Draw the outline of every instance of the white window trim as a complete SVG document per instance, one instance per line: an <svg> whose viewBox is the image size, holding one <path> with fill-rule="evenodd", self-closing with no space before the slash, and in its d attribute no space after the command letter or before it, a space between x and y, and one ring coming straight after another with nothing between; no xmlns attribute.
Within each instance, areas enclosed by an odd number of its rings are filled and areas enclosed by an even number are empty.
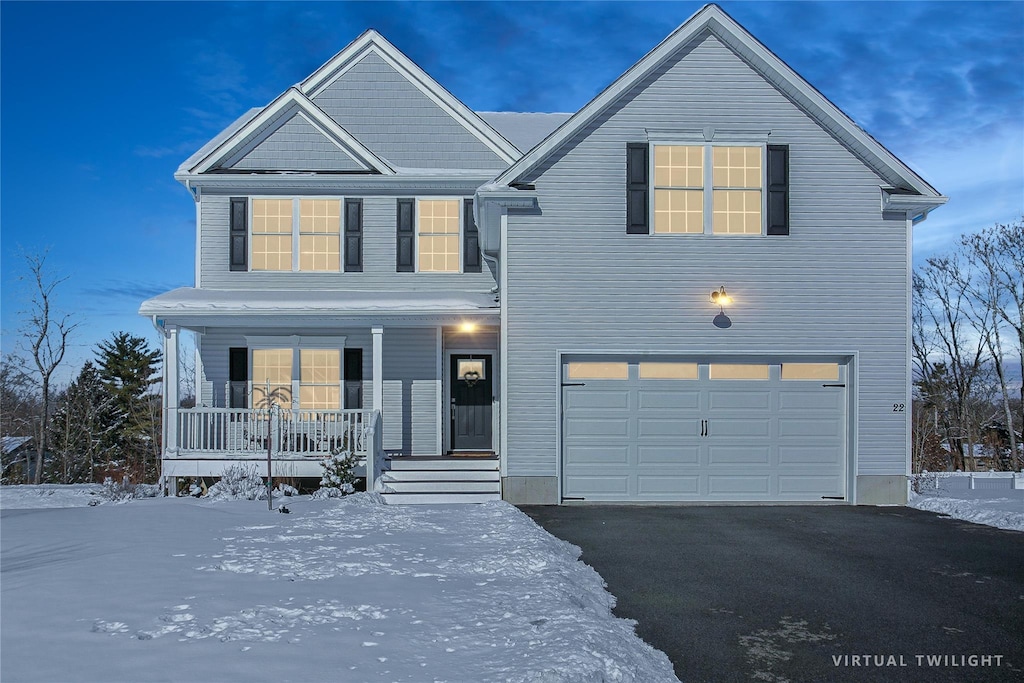
<svg viewBox="0 0 1024 683"><path fill-rule="evenodd" d="M743 132L730 133L725 131L716 133L712 128L710 138L706 131L701 139L697 139L696 134L691 132L685 132L674 135L664 133L656 139L649 139L648 169L649 187L648 198L649 234L655 238L706 237L734 239L739 238L767 237L767 133L762 137L758 134ZM704 231L700 233L655 232L655 150L656 146L703 146L704 163L703 174L703 223ZM745 234L713 233L714 186L713 181L713 149L717 147L759 147L761 151L761 230L759 234Z"/></svg>
<svg viewBox="0 0 1024 683"><path fill-rule="evenodd" d="M450 276L464 273L464 232L465 228L464 221L464 214L465 210L464 201L468 198L460 196L415 196L414 201L414 233L413 246L414 272L430 276ZM419 201L458 201L459 205L458 212L459 229L458 236L459 267L457 271L420 271L419 239L420 233L420 216Z"/></svg>
<svg viewBox="0 0 1024 683"><path fill-rule="evenodd" d="M251 394L254 383L253 351L269 349L292 349L292 375L291 382L292 410L299 410L301 383L301 350L338 350L340 367L339 390L339 410L345 410L344 367L344 353L347 336L301 336L297 335L279 336L253 336L245 335L248 352L248 362L249 390ZM299 369L298 376L295 370Z"/></svg>
<svg viewBox="0 0 1024 683"><path fill-rule="evenodd" d="M255 195L249 197L247 210L248 224L248 272L255 273L303 273L315 276L320 275L333 275L344 272L345 256L344 224L345 216L345 196L290 195L286 196L276 195ZM292 200L292 206L292 265L291 270L254 270L252 266L254 241L253 237L254 205L254 200ZM339 204L339 219L337 229L339 248L339 270L301 270L299 266L301 257L300 250L301 239L300 212L301 200L337 200ZM317 233L321 234L334 234L332 233Z"/></svg>

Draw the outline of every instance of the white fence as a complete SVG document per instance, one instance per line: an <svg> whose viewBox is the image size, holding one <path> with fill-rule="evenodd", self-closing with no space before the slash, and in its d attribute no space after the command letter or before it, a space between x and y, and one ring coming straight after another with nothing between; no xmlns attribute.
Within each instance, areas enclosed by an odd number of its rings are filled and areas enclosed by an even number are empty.
<svg viewBox="0 0 1024 683"><path fill-rule="evenodd" d="M950 491L979 490L1024 490L1024 473L1014 472L943 472L935 473L925 472L911 477L913 491L924 492L941 490Z"/></svg>
<svg viewBox="0 0 1024 683"><path fill-rule="evenodd" d="M321 458L336 451L347 450L360 455L365 454L368 448L367 433L369 413L361 410L328 411L203 408L178 410L177 456L197 454L229 456L233 455L248 456L266 454L269 447L275 455L297 455Z"/></svg>

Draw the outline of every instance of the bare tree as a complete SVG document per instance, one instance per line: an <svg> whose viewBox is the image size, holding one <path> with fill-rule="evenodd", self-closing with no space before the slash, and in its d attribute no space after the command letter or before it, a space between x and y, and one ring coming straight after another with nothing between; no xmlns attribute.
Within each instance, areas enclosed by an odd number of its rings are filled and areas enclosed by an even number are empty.
<svg viewBox="0 0 1024 683"><path fill-rule="evenodd" d="M36 432L36 461L33 468L32 479L34 483L40 483L43 471L43 462L47 448L50 412L50 385L54 373L64 359L68 346L69 337L78 325L69 314L57 313L54 306L55 291L68 277L53 278L45 271L46 251L42 255L30 254L25 256L29 271L27 278L31 282L32 290L22 332L36 367L41 395L40 416Z"/></svg>
<svg viewBox="0 0 1024 683"><path fill-rule="evenodd" d="M1005 324L1011 326L1017 334L1018 354L1024 364L1024 338L1020 318L1024 310L1024 289L1020 267L1024 267L1024 221L1014 226L1000 225L960 239L971 270L958 276L964 278L963 284L976 301L977 308L984 309L984 316L975 309L972 318L978 321L983 317L990 321L983 339L990 353L997 378L1004 420L1008 434L1010 458L1009 464L1012 469L1020 469L1022 461L1018 448L1009 392L1009 379L1006 372L1002 331Z"/></svg>
<svg viewBox="0 0 1024 683"><path fill-rule="evenodd" d="M988 334L991 321L986 309L980 318L972 318L972 301L965 284L964 263L957 254L951 257L931 258L913 276L914 305L918 308L914 315L914 354L919 374L918 385L933 401L941 400L943 407L942 423L946 438L952 452L956 469L965 469L966 455L973 455L978 433L972 411L978 380L984 367L986 344L982 339ZM935 361L936 351L941 360Z"/></svg>

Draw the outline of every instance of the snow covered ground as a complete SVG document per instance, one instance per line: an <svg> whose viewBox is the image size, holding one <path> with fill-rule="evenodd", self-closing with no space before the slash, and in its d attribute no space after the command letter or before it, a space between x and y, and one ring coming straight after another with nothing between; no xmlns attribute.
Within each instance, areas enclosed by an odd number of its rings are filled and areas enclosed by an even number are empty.
<svg viewBox="0 0 1024 683"><path fill-rule="evenodd" d="M669 659L634 635L634 623L611 615L614 600L595 571L578 560L580 549L549 535L513 506L502 502L460 506L388 506L376 494L359 494L340 500L292 499L290 515L270 512L262 501L208 502L189 498L134 500L124 504L88 505L100 496L86 487L5 487L0 490L0 644L2 681L676 681Z"/></svg>
<svg viewBox="0 0 1024 683"><path fill-rule="evenodd" d="M998 482L977 477L975 490L968 488L968 474L942 474L924 478L921 482L921 493L911 493L908 505L918 509L941 513L958 519L1005 529L1024 531L1024 488L1011 489L1007 479ZM997 483L1000 488L993 488Z"/></svg>

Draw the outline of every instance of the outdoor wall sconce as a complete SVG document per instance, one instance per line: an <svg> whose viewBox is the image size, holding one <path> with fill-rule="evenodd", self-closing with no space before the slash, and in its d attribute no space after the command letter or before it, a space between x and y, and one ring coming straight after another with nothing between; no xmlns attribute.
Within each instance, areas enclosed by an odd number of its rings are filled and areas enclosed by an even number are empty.
<svg viewBox="0 0 1024 683"><path fill-rule="evenodd" d="M731 327L732 323L731 319L725 314L724 306L731 303L732 299L727 293L723 285L716 290L712 290L710 294L710 299L713 304L717 304L720 308L719 313L713 318L713 323L716 327L724 329Z"/></svg>

